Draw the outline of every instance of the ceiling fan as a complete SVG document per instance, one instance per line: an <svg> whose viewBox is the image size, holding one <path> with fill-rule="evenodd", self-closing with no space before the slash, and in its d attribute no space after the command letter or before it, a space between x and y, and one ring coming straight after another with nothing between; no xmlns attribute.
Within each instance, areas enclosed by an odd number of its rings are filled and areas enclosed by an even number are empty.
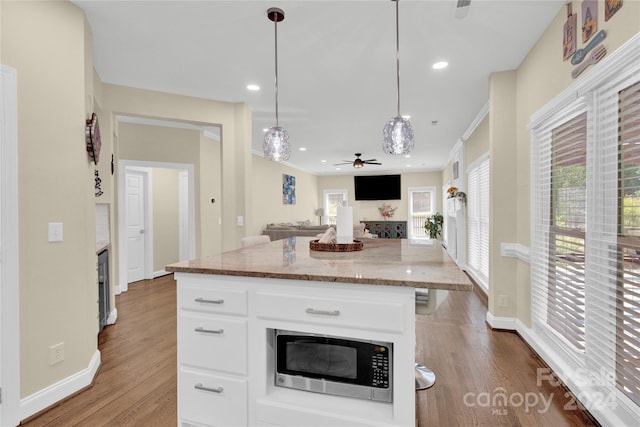
<svg viewBox="0 0 640 427"><path fill-rule="evenodd" d="M365 164L380 165L382 164L376 161L376 159L372 159L364 160L360 159L361 153L355 153L356 159L352 161L348 160L343 160L343 162L341 163L334 164L334 166L349 164L352 164L354 168L362 168Z"/></svg>

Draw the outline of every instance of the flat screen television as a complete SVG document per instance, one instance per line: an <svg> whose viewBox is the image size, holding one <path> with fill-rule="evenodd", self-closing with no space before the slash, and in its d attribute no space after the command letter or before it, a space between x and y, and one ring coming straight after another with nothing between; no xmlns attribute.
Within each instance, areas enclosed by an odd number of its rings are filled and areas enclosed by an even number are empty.
<svg viewBox="0 0 640 427"><path fill-rule="evenodd" d="M395 175L380 175L362 176L360 175L354 176L355 200L401 200L401 177L400 173Z"/></svg>

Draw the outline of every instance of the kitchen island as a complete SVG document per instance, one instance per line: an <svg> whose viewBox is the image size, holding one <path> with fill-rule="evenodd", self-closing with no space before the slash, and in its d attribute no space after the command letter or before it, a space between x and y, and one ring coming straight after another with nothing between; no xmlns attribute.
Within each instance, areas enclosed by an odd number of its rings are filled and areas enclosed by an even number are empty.
<svg viewBox="0 0 640 427"><path fill-rule="evenodd" d="M364 250L352 252L326 252L309 250L310 237L294 237L265 244L226 252L219 255L168 265L166 269L175 273L178 284L178 425L183 426L197 425L214 426L242 425L249 426L345 426L409 426L415 423L414 361L415 353L415 288L468 291L472 284L438 242L397 239L363 239ZM391 402L340 396L276 386L275 377L276 331L290 331L355 340L390 343L392 350Z"/></svg>

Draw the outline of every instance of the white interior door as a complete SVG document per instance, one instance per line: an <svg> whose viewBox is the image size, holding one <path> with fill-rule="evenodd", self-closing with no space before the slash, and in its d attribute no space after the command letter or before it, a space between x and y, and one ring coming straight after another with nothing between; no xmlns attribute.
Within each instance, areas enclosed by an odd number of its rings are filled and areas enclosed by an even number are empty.
<svg viewBox="0 0 640 427"><path fill-rule="evenodd" d="M126 177L126 195L127 199L126 206L127 268L127 283L143 280L145 277L145 217L145 173L134 171L128 171Z"/></svg>

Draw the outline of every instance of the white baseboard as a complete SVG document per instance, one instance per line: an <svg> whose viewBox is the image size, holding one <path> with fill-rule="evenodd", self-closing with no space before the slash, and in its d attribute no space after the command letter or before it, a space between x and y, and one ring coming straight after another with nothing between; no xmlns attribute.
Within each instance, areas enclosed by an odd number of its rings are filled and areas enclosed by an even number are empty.
<svg viewBox="0 0 640 427"><path fill-rule="evenodd" d="M64 379L41 390L25 398L20 400L20 420L24 420L53 405L79 391L91 384L100 365L101 359L100 351L96 350L90 362L88 367Z"/></svg>
<svg viewBox="0 0 640 427"><path fill-rule="evenodd" d="M486 320L489 325L492 329L511 330L517 330L517 319L509 317L498 317L494 316L491 312L487 311Z"/></svg>
<svg viewBox="0 0 640 427"><path fill-rule="evenodd" d="M155 278L170 274L172 273L170 272L169 272L163 269L164 270L157 271L153 273L153 277L155 280Z"/></svg>
<svg viewBox="0 0 640 427"><path fill-rule="evenodd" d="M107 319L106 324L109 325L115 324L117 320L117 308L114 308L110 313Z"/></svg>

